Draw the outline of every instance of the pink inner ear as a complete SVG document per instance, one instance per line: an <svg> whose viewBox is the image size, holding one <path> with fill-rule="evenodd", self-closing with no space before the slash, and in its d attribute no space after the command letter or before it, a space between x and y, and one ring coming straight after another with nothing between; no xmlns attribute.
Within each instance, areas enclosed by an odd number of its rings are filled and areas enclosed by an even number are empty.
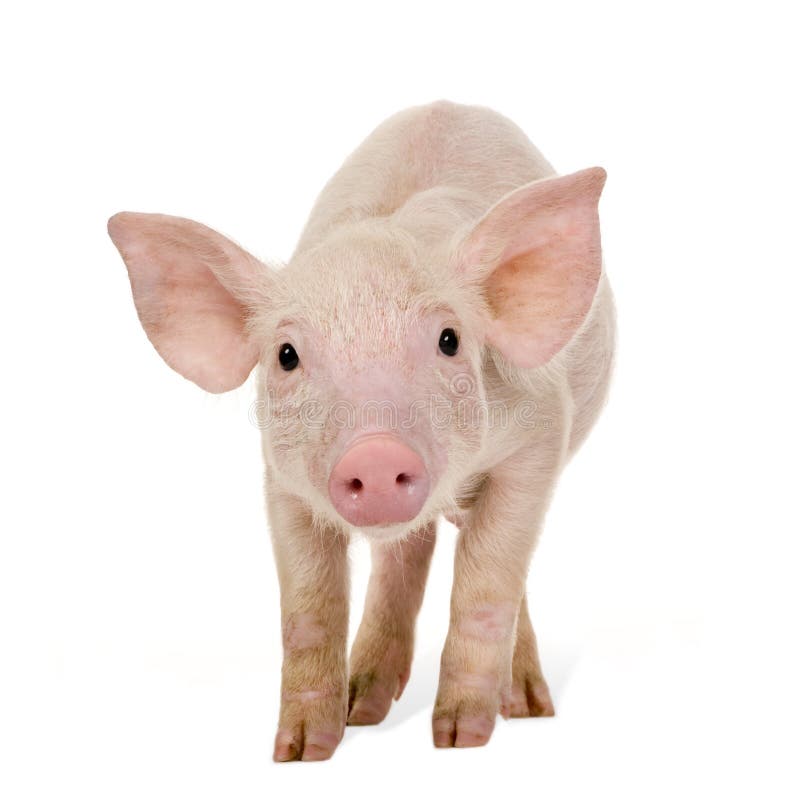
<svg viewBox="0 0 800 800"><path fill-rule="evenodd" d="M109 220L109 234L122 255L128 269L135 303L142 324L150 340L167 363L185 377L211 392L223 392L239 386L247 377L258 359L258 348L247 337L245 325L247 309L229 290L239 285L243 289L252 284L258 265L252 257L232 242L214 231L192 221L163 215L121 213ZM223 287L218 275L223 276L228 288Z"/></svg>
<svg viewBox="0 0 800 800"><path fill-rule="evenodd" d="M566 345L581 325L592 304L602 269L597 202L606 176L603 170L591 169L568 176L540 181L521 188L500 201L475 228L468 251L475 257L489 259L496 265L487 275L485 287L493 318L487 332L488 341L512 363L523 368L534 368L544 364Z"/></svg>

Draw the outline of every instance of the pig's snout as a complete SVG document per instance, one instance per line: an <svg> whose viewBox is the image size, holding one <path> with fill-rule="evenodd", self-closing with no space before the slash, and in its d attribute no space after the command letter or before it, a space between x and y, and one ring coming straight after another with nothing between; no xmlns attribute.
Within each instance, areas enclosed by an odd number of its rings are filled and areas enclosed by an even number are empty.
<svg viewBox="0 0 800 800"><path fill-rule="evenodd" d="M393 524L411 521L420 511L428 495L430 484L429 476L421 459L414 451L393 436L380 434L355 442L341 457L332 470L328 487L331 500L338 513L353 526L362 527Z"/></svg>

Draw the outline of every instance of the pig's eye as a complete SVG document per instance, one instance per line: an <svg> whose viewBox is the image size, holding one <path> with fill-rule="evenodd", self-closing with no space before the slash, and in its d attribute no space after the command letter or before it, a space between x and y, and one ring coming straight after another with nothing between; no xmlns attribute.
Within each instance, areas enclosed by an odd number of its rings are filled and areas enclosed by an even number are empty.
<svg viewBox="0 0 800 800"><path fill-rule="evenodd" d="M299 365L299 358L297 353L293 346L289 343L285 343L280 346L278 358L281 368L286 371L294 370Z"/></svg>
<svg viewBox="0 0 800 800"><path fill-rule="evenodd" d="M439 349L444 355L451 356L455 356L458 350L459 342L455 331L451 328L446 328L441 332L439 342Z"/></svg>

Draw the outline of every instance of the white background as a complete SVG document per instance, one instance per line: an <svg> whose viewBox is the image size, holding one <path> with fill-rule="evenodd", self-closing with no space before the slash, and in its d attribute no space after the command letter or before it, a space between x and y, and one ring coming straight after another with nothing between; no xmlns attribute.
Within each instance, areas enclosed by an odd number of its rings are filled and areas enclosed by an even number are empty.
<svg viewBox="0 0 800 800"><path fill-rule="evenodd" d="M798 243L797 31L789 3L347 3L150 3L26 3L0 18L2 292L2 488L0 561L0 794L5 798L192 798L468 796L621 797L797 796L798 654L797 375ZM262 257L287 258L317 192L346 155L390 112L441 97L493 106L520 124L561 173L599 164L610 173L601 208L605 256L619 305L620 359L609 407L592 437L563 477L529 581L534 618L557 709L556 719L501 722L484 750L434 751L429 727L447 615L454 531L443 526L418 631L417 655L407 693L378 728L351 729L330 763L277 765L270 762L279 690L280 637L276 578L263 510L258 434L248 421L252 384L222 399L206 395L164 366L138 325L123 265L105 234L105 219L118 209L157 211L194 217L227 233ZM354 548L354 615L360 609L368 565L364 545Z"/></svg>

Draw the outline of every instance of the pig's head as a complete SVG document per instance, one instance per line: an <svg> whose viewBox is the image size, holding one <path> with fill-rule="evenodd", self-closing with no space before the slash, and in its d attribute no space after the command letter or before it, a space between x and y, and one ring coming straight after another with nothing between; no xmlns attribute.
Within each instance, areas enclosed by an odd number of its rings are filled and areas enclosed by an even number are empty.
<svg viewBox="0 0 800 800"><path fill-rule="evenodd" d="M503 198L476 223L424 246L392 217L338 226L315 247L302 250L281 270L270 268L220 234L194 221L162 215L122 213L111 218L108 232L127 264L137 312L149 338L169 366L210 392L224 392L239 386L259 364L259 413L269 474L283 490L302 496L318 517L386 540L418 528L455 504L484 444L491 416L486 413L486 373L503 376L545 365L576 333L591 306L601 272L597 203L606 175L600 168L525 185Z"/></svg>

